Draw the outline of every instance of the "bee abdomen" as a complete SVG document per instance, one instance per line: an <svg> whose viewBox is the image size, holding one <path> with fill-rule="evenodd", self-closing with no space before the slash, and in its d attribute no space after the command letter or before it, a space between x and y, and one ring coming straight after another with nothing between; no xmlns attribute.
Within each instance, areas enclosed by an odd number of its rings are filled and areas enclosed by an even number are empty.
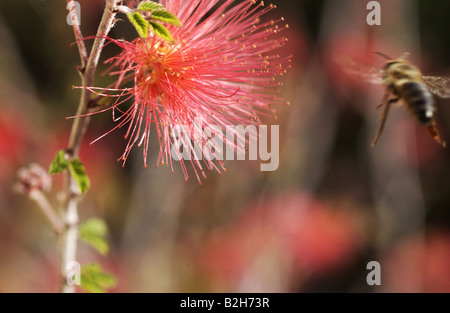
<svg viewBox="0 0 450 313"><path fill-rule="evenodd" d="M420 82L411 81L405 83L401 85L400 90L401 96L408 110L417 120L423 124L428 124L432 121L434 114L435 110L433 98L430 92L424 84Z"/></svg>

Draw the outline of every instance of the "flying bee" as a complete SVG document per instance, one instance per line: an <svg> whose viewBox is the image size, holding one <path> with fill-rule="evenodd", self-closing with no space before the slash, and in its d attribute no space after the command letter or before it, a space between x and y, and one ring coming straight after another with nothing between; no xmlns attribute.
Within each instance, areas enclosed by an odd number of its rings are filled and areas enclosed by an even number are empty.
<svg viewBox="0 0 450 313"><path fill-rule="evenodd" d="M386 89L381 102L376 109L383 108L377 133L372 143L372 147L374 147L382 133L391 105L399 103L419 122L425 126L436 142L445 147L446 143L442 141L436 126L436 109L432 93L444 98L450 98L450 77L427 76L423 76L419 69L404 59L410 54L406 53L399 58L393 59L380 52L374 52L388 60L382 69L361 64L352 60L346 59L339 59L338 61L343 67L346 72L357 76L370 83L386 85Z"/></svg>

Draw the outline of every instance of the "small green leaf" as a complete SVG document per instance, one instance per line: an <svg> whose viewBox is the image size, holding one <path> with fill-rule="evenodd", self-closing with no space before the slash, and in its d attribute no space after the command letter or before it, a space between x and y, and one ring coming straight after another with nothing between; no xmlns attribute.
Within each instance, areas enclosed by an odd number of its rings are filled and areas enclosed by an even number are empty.
<svg viewBox="0 0 450 313"><path fill-rule="evenodd" d="M111 274L103 271L100 265L95 263L90 263L92 264L87 264L82 266L81 271L81 287L84 291L92 293L102 293L106 292L106 289L113 288L116 286L116 278Z"/></svg>
<svg viewBox="0 0 450 313"><path fill-rule="evenodd" d="M112 97L104 96L100 96L92 94L91 95L91 99L88 103L88 108L89 110L93 110L101 108L108 107L112 104L114 100Z"/></svg>
<svg viewBox="0 0 450 313"><path fill-rule="evenodd" d="M88 244L94 248L100 253L104 255L108 254L109 250L109 245L106 239L108 233L108 229L106 223L102 220L97 218L93 218L86 221L81 225L79 230L80 238L82 241Z"/></svg>
<svg viewBox="0 0 450 313"><path fill-rule="evenodd" d="M65 158L65 151L61 150L59 151L58 151L55 157L50 165L49 169L49 173L53 175L56 174L60 173L67 169L69 165L68 159L67 161Z"/></svg>
<svg viewBox="0 0 450 313"><path fill-rule="evenodd" d="M144 1L140 3L137 9L138 11L142 11L144 12L160 10L164 9L164 5L163 7L161 4L151 1Z"/></svg>
<svg viewBox="0 0 450 313"><path fill-rule="evenodd" d="M113 99L110 97L101 97L97 102L97 106L100 107L108 107L113 103Z"/></svg>
<svg viewBox="0 0 450 313"><path fill-rule="evenodd" d="M138 12L131 12L133 13L128 13L127 16L130 21L133 25L138 33L140 37L145 38L149 35L148 34L149 22Z"/></svg>
<svg viewBox="0 0 450 313"><path fill-rule="evenodd" d="M90 180L86 173L83 163L81 162L79 158L74 158L76 159L71 160L68 165L70 172L72 176L75 180L79 188L81 193L84 193L89 189L90 185Z"/></svg>
<svg viewBox="0 0 450 313"><path fill-rule="evenodd" d="M150 18L164 22L177 26L181 27L181 23L179 20L175 15L170 12L165 10L160 10L162 11L156 11L151 14Z"/></svg>
<svg viewBox="0 0 450 313"><path fill-rule="evenodd" d="M150 21L149 23L150 29L154 34L172 43L174 42L174 41L170 33L166 27L158 23Z"/></svg>

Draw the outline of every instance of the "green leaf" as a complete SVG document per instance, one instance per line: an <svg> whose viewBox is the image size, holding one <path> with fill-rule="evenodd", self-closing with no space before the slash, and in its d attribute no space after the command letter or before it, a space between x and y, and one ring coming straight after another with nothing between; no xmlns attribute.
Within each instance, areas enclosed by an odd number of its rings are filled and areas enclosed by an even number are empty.
<svg viewBox="0 0 450 313"><path fill-rule="evenodd" d="M164 22L177 26L181 27L181 23L179 20L175 15L168 11L164 10L160 11L156 11L151 14L150 18Z"/></svg>
<svg viewBox="0 0 450 313"><path fill-rule="evenodd" d="M148 34L149 22L138 12L131 12L133 13L128 13L127 16L130 21L133 25L138 33L140 37L145 38L149 35Z"/></svg>
<svg viewBox="0 0 450 313"><path fill-rule="evenodd" d="M74 158L76 159L71 160L68 165L70 172L72 176L75 180L79 188L81 193L84 193L89 189L90 185L90 180L86 173L83 163L81 162L79 158Z"/></svg>
<svg viewBox="0 0 450 313"><path fill-rule="evenodd" d="M149 23L150 29L154 34L172 43L174 42L174 41L170 33L166 27L158 23L150 21Z"/></svg>
<svg viewBox="0 0 450 313"><path fill-rule="evenodd" d="M102 293L106 292L106 289L113 288L116 286L116 278L111 274L103 271L102 267L99 264L94 263L82 265L81 272L81 287L84 291L92 293Z"/></svg>
<svg viewBox="0 0 450 313"><path fill-rule="evenodd" d="M80 239L94 248L100 253L104 255L108 254L109 250L109 245L106 239L108 233L108 229L106 223L101 219L97 218L93 218L86 221L81 225L79 229Z"/></svg>
<svg viewBox="0 0 450 313"><path fill-rule="evenodd" d="M113 99L110 97L101 97L97 102L97 106L100 107L106 107L110 106L113 102Z"/></svg>
<svg viewBox="0 0 450 313"><path fill-rule="evenodd" d="M59 150L61 151L58 151L49 168L49 173L53 175L56 174L60 173L67 169L69 165L69 161L65 159L65 151L63 150Z"/></svg>
<svg viewBox="0 0 450 313"><path fill-rule="evenodd" d="M137 9L138 11L142 11L144 12L160 10L164 9L164 5L163 7L161 4L151 1L145 1L140 3Z"/></svg>
<svg viewBox="0 0 450 313"><path fill-rule="evenodd" d="M88 108L89 110L93 110L110 106L113 102L115 100L111 97L107 96L100 96L92 94L91 93L91 98L89 102L88 103Z"/></svg>

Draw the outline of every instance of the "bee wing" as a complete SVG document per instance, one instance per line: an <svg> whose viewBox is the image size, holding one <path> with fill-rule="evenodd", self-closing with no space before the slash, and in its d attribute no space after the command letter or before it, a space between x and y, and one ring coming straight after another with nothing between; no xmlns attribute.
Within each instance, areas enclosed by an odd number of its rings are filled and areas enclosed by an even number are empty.
<svg viewBox="0 0 450 313"><path fill-rule="evenodd" d="M429 89L430 91L443 98L450 98L450 77L432 76L423 76L422 78Z"/></svg>
<svg viewBox="0 0 450 313"><path fill-rule="evenodd" d="M339 57L334 60L343 68L345 72L358 77L369 83L376 84L383 84L382 71L380 68L360 62L350 58L344 57Z"/></svg>

